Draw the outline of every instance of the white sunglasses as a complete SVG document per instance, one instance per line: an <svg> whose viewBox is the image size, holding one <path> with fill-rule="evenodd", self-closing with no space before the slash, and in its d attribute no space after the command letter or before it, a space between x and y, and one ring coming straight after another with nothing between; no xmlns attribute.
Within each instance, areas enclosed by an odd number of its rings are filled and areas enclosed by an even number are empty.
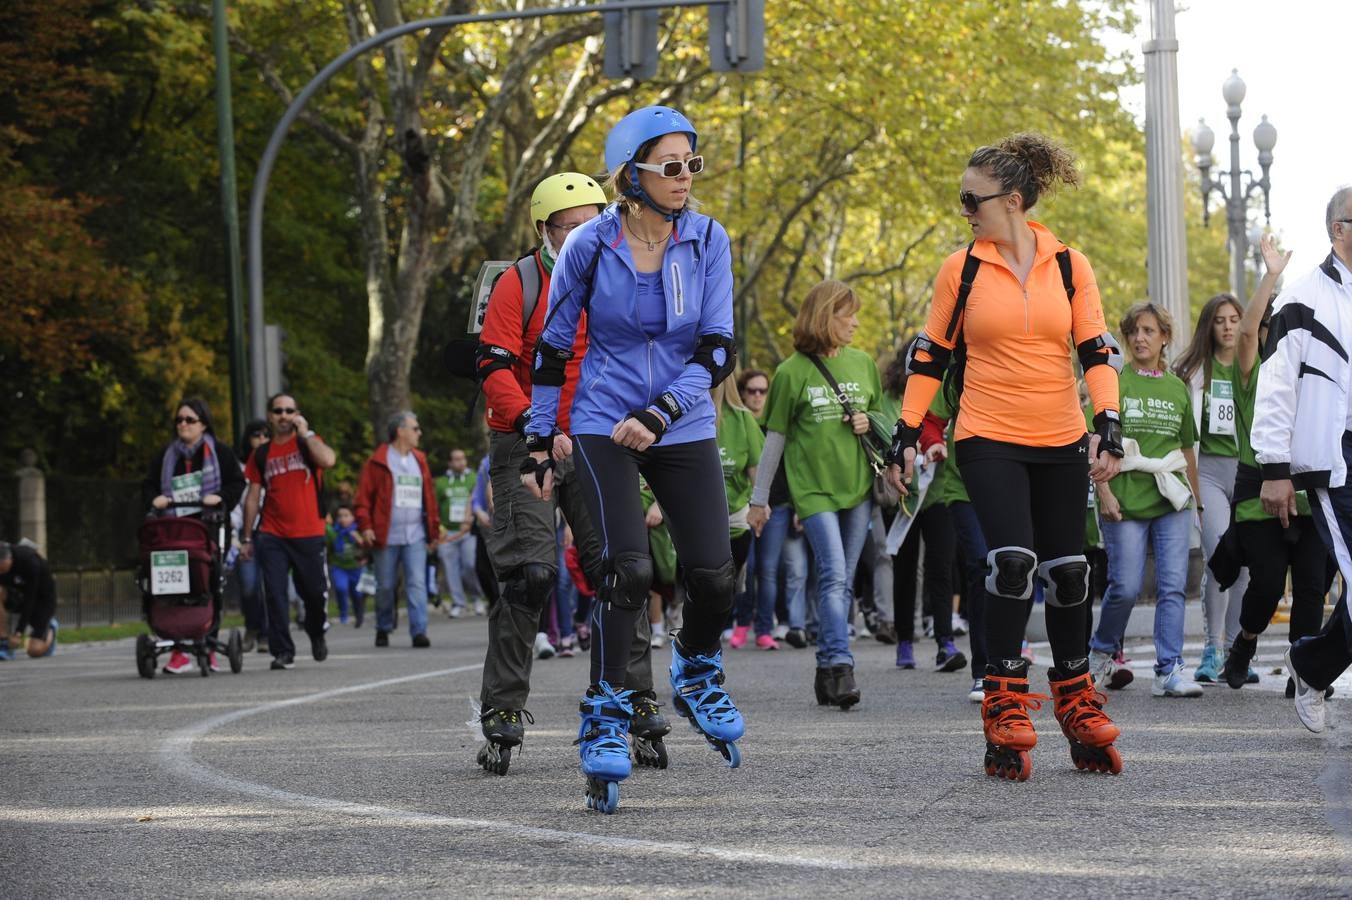
<svg viewBox="0 0 1352 900"><path fill-rule="evenodd" d="M702 156L693 156L686 160L673 160L660 164L634 163L636 168L643 170L657 173L666 178L679 178L687 169L692 176L701 173L704 167L704 161Z"/></svg>

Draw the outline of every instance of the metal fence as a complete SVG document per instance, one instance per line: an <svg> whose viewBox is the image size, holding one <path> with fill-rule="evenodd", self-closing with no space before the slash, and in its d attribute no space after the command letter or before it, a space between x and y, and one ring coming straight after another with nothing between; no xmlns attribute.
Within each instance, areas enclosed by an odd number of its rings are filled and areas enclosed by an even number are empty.
<svg viewBox="0 0 1352 900"><path fill-rule="evenodd" d="M134 568L78 568L71 570L54 570L57 594L57 620L65 627L79 627L105 625L137 621L143 618L142 597ZM224 597L224 608L226 613L239 611L239 604L236 579L228 577Z"/></svg>

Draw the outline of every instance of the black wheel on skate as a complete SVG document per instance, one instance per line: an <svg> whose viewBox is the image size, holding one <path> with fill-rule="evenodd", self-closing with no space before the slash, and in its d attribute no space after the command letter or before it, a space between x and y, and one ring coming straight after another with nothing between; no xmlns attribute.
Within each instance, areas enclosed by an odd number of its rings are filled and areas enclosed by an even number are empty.
<svg viewBox="0 0 1352 900"><path fill-rule="evenodd" d="M617 810L619 801L619 790L617 782L607 781L589 777L586 793L587 807L608 815L613 813Z"/></svg>
<svg viewBox="0 0 1352 900"><path fill-rule="evenodd" d="M244 653L242 636L238 629L232 629L227 645L227 655L231 672L238 675L242 670Z"/></svg>
<svg viewBox="0 0 1352 900"><path fill-rule="evenodd" d="M137 637L136 648L136 658L138 674L143 678L152 679L156 673L156 658L154 642L148 635L142 634Z"/></svg>
<svg viewBox="0 0 1352 900"><path fill-rule="evenodd" d="M1082 744L1071 744L1072 760L1079 771L1094 773L1100 773L1117 775L1121 773L1123 767L1120 755L1116 748L1111 745L1101 748L1090 747Z"/></svg>
<svg viewBox="0 0 1352 900"><path fill-rule="evenodd" d="M487 741L480 750L477 759L478 764L487 772L501 776L505 776L509 770L512 747L495 744Z"/></svg>
<svg viewBox="0 0 1352 900"><path fill-rule="evenodd" d="M637 765L665 770L669 761L667 752L664 742L661 738L645 738L635 735L631 735L631 759Z"/></svg>
<svg viewBox="0 0 1352 900"><path fill-rule="evenodd" d="M1026 781L1031 777L1032 771L1031 757L1028 751L1017 751L988 744L984 762L986 775L1013 781Z"/></svg>

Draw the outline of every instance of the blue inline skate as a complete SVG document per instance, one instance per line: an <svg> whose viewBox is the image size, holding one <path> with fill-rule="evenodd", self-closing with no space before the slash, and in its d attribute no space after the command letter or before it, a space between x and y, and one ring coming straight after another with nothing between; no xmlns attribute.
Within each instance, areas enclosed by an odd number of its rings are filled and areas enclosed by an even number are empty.
<svg viewBox="0 0 1352 900"><path fill-rule="evenodd" d="M672 654L670 669L674 709L689 720L691 726L703 736L709 744L723 756L731 769L740 765L740 752L735 742L745 733L744 719L722 686L725 679L723 670L721 649L708 656L695 654L687 655L678 638L671 642Z"/></svg>
<svg viewBox="0 0 1352 900"><path fill-rule="evenodd" d="M616 691L606 682L602 681L582 698L579 709L581 722L578 741L582 771L587 777L586 795L588 807L610 815L617 809L619 800L619 782L628 777L632 770L628 733L633 711L631 691Z"/></svg>

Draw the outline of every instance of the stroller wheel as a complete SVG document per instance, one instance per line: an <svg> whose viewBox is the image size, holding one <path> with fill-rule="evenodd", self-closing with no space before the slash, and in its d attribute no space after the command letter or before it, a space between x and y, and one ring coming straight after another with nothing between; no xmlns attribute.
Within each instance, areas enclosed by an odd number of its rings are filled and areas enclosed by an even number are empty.
<svg viewBox="0 0 1352 900"><path fill-rule="evenodd" d="M201 677L207 677L210 675L209 656L204 652L198 654L197 659L198 664Z"/></svg>
<svg viewBox="0 0 1352 900"><path fill-rule="evenodd" d="M237 674L242 670L244 653L242 637L238 629L232 629L227 646L227 654L230 666L231 672Z"/></svg>
<svg viewBox="0 0 1352 900"><path fill-rule="evenodd" d="M143 678L150 679L154 677L156 672L156 656L153 642L148 635L142 634L137 637L136 648L136 660L138 673Z"/></svg>

